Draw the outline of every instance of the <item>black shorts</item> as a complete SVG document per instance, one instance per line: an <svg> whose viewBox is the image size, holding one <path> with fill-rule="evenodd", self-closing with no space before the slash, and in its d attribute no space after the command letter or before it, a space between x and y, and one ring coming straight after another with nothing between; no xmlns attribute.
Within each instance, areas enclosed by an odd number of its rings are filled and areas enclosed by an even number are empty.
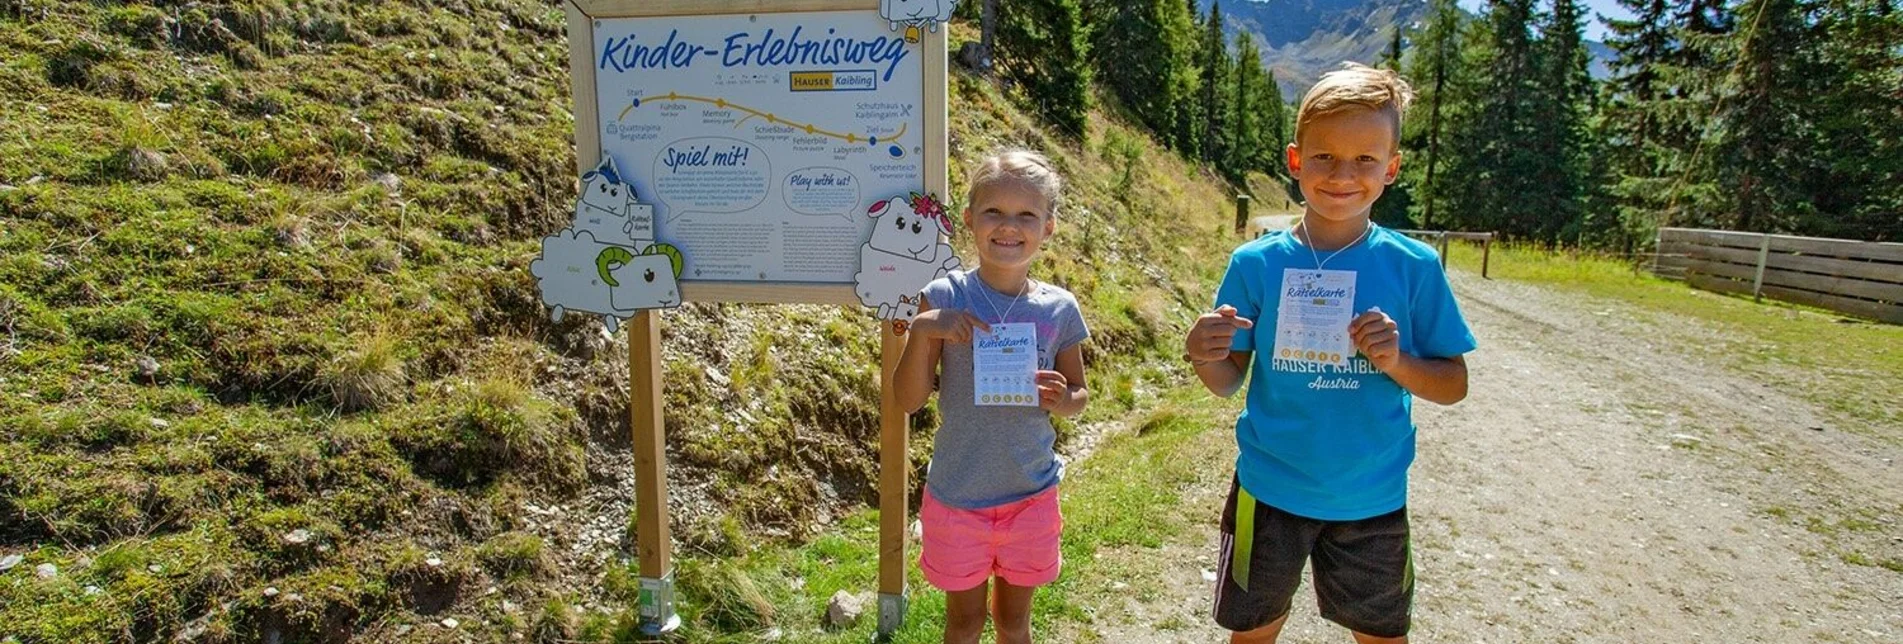
<svg viewBox="0 0 1903 644"><path fill-rule="evenodd" d="M1351 521L1326 521L1297 516L1248 498L1254 507L1252 521L1241 522L1251 538L1237 539L1237 504L1244 495L1234 479L1221 519L1222 538L1214 612L1217 623L1230 631L1247 631L1262 627L1288 613L1306 562L1312 559L1318 604L1321 616L1359 633L1379 637L1401 637L1408 633L1413 589L1413 575L1406 508L1371 518Z"/></svg>

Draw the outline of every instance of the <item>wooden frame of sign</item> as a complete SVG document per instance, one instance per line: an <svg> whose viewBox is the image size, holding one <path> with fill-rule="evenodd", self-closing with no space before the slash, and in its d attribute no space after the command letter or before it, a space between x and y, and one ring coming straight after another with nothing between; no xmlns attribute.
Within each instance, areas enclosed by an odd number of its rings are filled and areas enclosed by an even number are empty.
<svg viewBox="0 0 1903 644"><path fill-rule="evenodd" d="M644 311L636 315L630 337L631 409L637 480L637 546L642 588L643 630L652 633L670 630L679 624L672 607L672 569L667 507L660 328L657 311ZM602 158L603 144L597 89L595 28L601 19L767 14L879 9L879 0L571 0L567 5L578 171L586 171ZM892 380L904 343L888 324L881 324L880 460L879 634L890 635L902 622L905 609L906 522L908 503L907 411L898 406ZM925 191L942 197L947 193L948 124L946 27L920 34L923 127L921 160ZM690 280L683 276L680 287L683 302L796 303L861 305L851 283L730 282Z"/></svg>

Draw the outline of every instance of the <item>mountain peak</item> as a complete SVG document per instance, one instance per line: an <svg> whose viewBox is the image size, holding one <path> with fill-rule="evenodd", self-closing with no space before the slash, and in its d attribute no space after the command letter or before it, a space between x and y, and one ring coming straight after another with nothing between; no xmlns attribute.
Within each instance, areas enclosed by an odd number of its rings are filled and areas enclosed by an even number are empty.
<svg viewBox="0 0 1903 644"><path fill-rule="evenodd" d="M1296 100L1320 75L1349 61L1372 65L1379 64L1396 28L1411 28L1426 21L1431 7L1425 0L1230 0L1221 3L1226 31L1232 36L1238 32L1249 32L1261 48L1263 64L1273 71L1285 100ZM1605 60L1609 52L1600 42L1587 42L1592 57L1591 72L1594 78L1602 78L1606 73ZM1198 13L1206 15L1214 0L1197 0Z"/></svg>

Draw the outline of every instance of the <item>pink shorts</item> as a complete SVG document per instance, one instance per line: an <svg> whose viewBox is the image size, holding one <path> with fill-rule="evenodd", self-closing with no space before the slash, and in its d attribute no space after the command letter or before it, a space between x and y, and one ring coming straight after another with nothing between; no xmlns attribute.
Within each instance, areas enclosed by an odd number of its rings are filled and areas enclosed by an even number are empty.
<svg viewBox="0 0 1903 644"><path fill-rule="evenodd" d="M922 537L920 564L924 576L931 585L949 592L970 590L995 575L1016 586L1035 587L1056 580L1061 567L1059 543L1063 523L1059 505L1057 486L1031 497L1004 505L975 510L955 508L941 504L927 489L920 510Z"/></svg>

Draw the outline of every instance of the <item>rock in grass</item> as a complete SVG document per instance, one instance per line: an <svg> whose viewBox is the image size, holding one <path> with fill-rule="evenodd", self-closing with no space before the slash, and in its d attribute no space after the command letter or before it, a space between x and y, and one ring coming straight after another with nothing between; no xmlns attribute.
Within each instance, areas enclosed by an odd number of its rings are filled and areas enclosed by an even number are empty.
<svg viewBox="0 0 1903 644"><path fill-rule="evenodd" d="M4 557L0 557L0 573L9 570L15 567L23 561L22 555L8 555Z"/></svg>
<svg viewBox="0 0 1903 644"><path fill-rule="evenodd" d="M312 535L308 530L300 528L286 534L282 537L284 541L292 545L301 545L310 541Z"/></svg>
<svg viewBox="0 0 1903 644"><path fill-rule="evenodd" d="M858 620L865 610L865 605L869 598L865 594L857 595L851 594L844 590L839 590L833 594L829 602L826 616L827 624L833 628L843 628L849 626Z"/></svg>
<svg viewBox="0 0 1903 644"><path fill-rule="evenodd" d="M58 575L58 567L51 563L45 563L37 565L35 569L37 577L43 579L52 579Z"/></svg>
<svg viewBox="0 0 1903 644"><path fill-rule="evenodd" d="M394 195L400 192L402 183L401 178L392 173L385 172L381 172L371 177L373 181L384 188L389 193Z"/></svg>
<svg viewBox="0 0 1903 644"><path fill-rule="evenodd" d="M152 356L142 355L135 360L135 366L140 377L145 381L150 382L156 380L160 369L160 365Z"/></svg>
<svg viewBox="0 0 1903 644"><path fill-rule="evenodd" d="M126 172L135 179L151 181L164 178L169 170L169 163L167 159L162 153L152 150L136 147L126 151Z"/></svg>

